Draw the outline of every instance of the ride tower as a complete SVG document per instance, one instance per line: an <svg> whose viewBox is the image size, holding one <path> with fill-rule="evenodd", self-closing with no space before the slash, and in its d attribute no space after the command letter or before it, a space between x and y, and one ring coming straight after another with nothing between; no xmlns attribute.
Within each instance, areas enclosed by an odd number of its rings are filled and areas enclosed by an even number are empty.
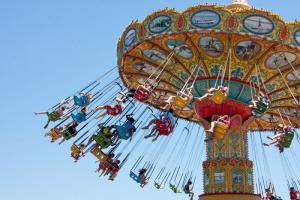
<svg viewBox="0 0 300 200"><path fill-rule="evenodd" d="M179 109L174 110L178 117L201 124L205 129L209 129L211 122L223 115L228 115L231 121L230 126L224 137L218 141L207 142L207 160L203 162L204 186L204 194L199 196L200 200L217 199L244 200L261 199L254 191L253 170L253 162L249 160L248 149L248 131L271 131L279 123L291 124L298 128L299 119L295 112L299 104L299 95L300 89L295 65L299 62L300 56L299 48L300 42L300 22L286 23L277 15L271 12L250 7L246 0L236 0L228 6L206 5L193 6L182 12L171 9L159 10L146 17L142 22L134 21L127 27L118 43L118 54L119 72L124 83L128 88L137 90L140 85L149 82L155 87L146 103L152 106L163 110L164 103L170 96L174 96L187 84L192 85L194 101ZM197 99L203 97L209 89L223 84L229 88L228 96L220 104L207 99L199 101ZM268 95L271 105L267 110L262 110L259 115L254 116L249 104L254 97L261 92Z"/></svg>

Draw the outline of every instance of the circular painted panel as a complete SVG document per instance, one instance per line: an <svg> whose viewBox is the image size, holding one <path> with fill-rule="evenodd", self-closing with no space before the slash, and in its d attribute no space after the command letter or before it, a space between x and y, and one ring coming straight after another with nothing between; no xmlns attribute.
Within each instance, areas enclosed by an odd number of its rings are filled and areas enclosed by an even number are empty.
<svg viewBox="0 0 300 200"><path fill-rule="evenodd" d="M257 34L266 34L271 33L274 29L274 24L269 18L259 15L250 15L244 19L244 27L250 32Z"/></svg>
<svg viewBox="0 0 300 200"><path fill-rule="evenodd" d="M290 63L294 62L296 59L297 58L295 54L287 52L278 52L273 54L267 59L266 63L267 67L276 69L287 65Z"/></svg>
<svg viewBox="0 0 300 200"><path fill-rule="evenodd" d="M166 45L170 50L171 50L175 49L175 53L184 58L191 58L193 56L193 52L192 52L191 48L182 41L178 40L167 40Z"/></svg>
<svg viewBox="0 0 300 200"><path fill-rule="evenodd" d="M267 113L268 114L264 114L261 118L263 120L267 122L274 122L274 123L279 121L279 117L277 116L271 115Z"/></svg>
<svg viewBox="0 0 300 200"><path fill-rule="evenodd" d="M261 46L257 43L253 41L243 41L239 43L238 43L235 49L235 51L238 57L242 60L251 60L256 57L256 55L260 52L261 48Z"/></svg>
<svg viewBox="0 0 300 200"><path fill-rule="evenodd" d="M210 10L202 10L193 14L191 18L191 22L194 26L205 29L210 28L217 26L220 22L221 18L219 14L217 12Z"/></svg>
<svg viewBox="0 0 300 200"><path fill-rule="evenodd" d="M300 68L296 69L295 72L292 68L292 72L287 75L287 79L291 81L296 81L300 80Z"/></svg>
<svg viewBox="0 0 300 200"><path fill-rule="evenodd" d="M132 29L134 28L131 29L126 33L124 41L124 46L128 48L132 46L136 41L137 40L137 36L136 38L137 34L136 29Z"/></svg>
<svg viewBox="0 0 300 200"><path fill-rule="evenodd" d="M149 24L149 30L153 33L161 33L167 30L171 25L172 21L170 17L166 15L162 15L158 16L152 20Z"/></svg>
<svg viewBox="0 0 300 200"><path fill-rule="evenodd" d="M223 43L218 39L213 37L207 36L202 38L201 38L199 42L200 43L200 47L209 55L215 57L219 56L223 53L224 47Z"/></svg>
<svg viewBox="0 0 300 200"><path fill-rule="evenodd" d="M297 30L294 35L295 42L300 46L300 30Z"/></svg>
<svg viewBox="0 0 300 200"><path fill-rule="evenodd" d="M156 50L152 49L147 49L143 51L143 54L150 59L154 61L161 62L165 60L166 58L166 56L162 53Z"/></svg>

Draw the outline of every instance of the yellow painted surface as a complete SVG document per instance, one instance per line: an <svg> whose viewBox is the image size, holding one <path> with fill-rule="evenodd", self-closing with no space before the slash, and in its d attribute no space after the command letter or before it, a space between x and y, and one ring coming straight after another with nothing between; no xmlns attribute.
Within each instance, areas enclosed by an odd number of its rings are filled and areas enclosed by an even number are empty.
<svg viewBox="0 0 300 200"><path fill-rule="evenodd" d="M260 197L259 196L246 194L245 195L239 194L222 194L218 195L206 195L202 197L199 198L199 200L220 200L218 199L223 200L260 200Z"/></svg>

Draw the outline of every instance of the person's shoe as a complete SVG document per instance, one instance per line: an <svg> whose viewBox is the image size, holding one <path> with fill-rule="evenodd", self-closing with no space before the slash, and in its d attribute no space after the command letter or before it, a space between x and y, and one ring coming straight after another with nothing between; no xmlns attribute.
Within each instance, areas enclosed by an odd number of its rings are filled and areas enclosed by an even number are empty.
<svg viewBox="0 0 300 200"><path fill-rule="evenodd" d="M271 140L272 140L272 138L268 136L266 137Z"/></svg>
<svg viewBox="0 0 300 200"><path fill-rule="evenodd" d="M268 144L264 143L262 144L265 146L270 146Z"/></svg>

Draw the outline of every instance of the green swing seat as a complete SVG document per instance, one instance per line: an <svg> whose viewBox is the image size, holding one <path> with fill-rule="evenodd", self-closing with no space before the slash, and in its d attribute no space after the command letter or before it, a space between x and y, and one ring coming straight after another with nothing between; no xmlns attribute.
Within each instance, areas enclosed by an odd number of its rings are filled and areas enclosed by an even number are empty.
<svg viewBox="0 0 300 200"><path fill-rule="evenodd" d="M66 140L70 140L68 139L72 138L73 135L70 133L68 129L66 129L62 131L61 134Z"/></svg>
<svg viewBox="0 0 300 200"><path fill-rule="evenodd" d="M178 194L179 193L183 193L181 191L177 186L170 183L170 188L174 193Z"/></svg>
<svg viewBox="0 0 300 200"><path fill-rule="evenodd" d="M54 112L48 113L47 114L49 120L54 122L60 120L60 114L56 111L52 111Z"/></svg>
<svg viewBox="0 0 300 200"><path fill-rule="evenodd" d="M253 109L252 114L253 112L254 117L260 117L265 113L268 108L268 104L267 104L264 102L261 101L257 103L257 108Z"/></svg>
<svg viewBox="0 0 300 200"><path fill-rule="evenodd" d="M289 132L284 135L283 139L282 144L284 148L289 148L291 145L295 134L295 130L293 130Z"/></svg>
<svg viewBox="0 0 300 200"><path fill-rule="evenodd" d="M103 149L107 148L112 145L112 141L109 140L109 142L104 134L97 134L99 135L94 135L93 138L94 141Z"/></svg>
<svg viewBox="0 0 300 200"><path fill-rule="evenodd" d="M155 188L158 189L163 189L164 187L165 186L161 183L159 183L155 181L154 184Z"/></svg>
<svg viewBox="0 0 300 200"><path fill-rule="evenodd" d="M95 142L103 149L107 148L112 145L112 141L110 139L108 142L107 138L111 137L112 134L109 128L101 124L98 125L99 129L98 133L92 137Z"/></svg>

